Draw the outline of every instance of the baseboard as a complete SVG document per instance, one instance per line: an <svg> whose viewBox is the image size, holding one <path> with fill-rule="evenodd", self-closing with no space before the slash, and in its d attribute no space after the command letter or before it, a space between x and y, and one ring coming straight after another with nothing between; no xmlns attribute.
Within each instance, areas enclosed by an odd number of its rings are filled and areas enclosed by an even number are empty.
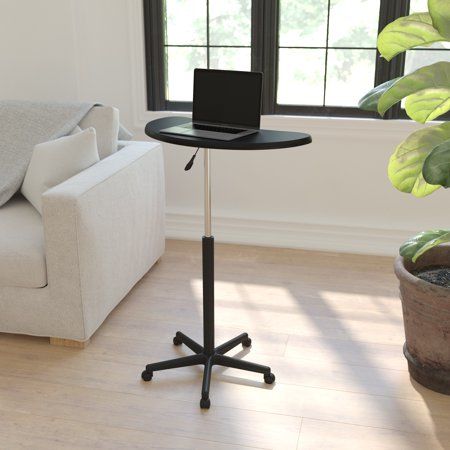
<svg viewBox="0 0 450 450"><path fill-rule="evenodd" d="M213 217L213 234L218 242L277 247L307 249L312 250L375 255L394 256L398 253L398 248L404 240L413 235L414 231L331 225L325 225L283 222L248 219L240 219L225 217ZM199 240L203 232L203 215L168 213L166 217L166 237L176 239Z"/></svg>

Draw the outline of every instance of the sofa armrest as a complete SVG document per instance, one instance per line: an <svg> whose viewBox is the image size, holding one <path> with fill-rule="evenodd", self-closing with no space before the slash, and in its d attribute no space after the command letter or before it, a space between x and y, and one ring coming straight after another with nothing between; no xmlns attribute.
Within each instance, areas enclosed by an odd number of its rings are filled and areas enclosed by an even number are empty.
<svg viewBox="0 0 450 450"><path fill-rule="evenodd" d="M117 153L103 160L77 175L47 191L43 196L43 217L49 290L55 302L55 313L62 325L60 338L84 340L89 338L115 306L119 303L137 281L143 276L162 254L164 250L164 214L165 204L163 158L161 146L156 143L133 142Z"/></svg>

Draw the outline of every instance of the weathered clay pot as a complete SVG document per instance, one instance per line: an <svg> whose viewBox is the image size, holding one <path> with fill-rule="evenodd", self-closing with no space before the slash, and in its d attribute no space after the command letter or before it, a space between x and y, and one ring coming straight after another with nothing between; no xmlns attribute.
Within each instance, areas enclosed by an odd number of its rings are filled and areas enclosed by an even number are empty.
<svg viewBox="0 0 450 450"><path fill-rule="evenodd" d="M450 246L440 246L432 249L419 258L415 264L398 256L395 262L395 272L400 282L400 295L402 303L406 342L404 346L404 351L411 377L424 386L438 392L450 395L450 288L441 287L422 280L411 274L411 272L428 266L450 266Z"/></svg>

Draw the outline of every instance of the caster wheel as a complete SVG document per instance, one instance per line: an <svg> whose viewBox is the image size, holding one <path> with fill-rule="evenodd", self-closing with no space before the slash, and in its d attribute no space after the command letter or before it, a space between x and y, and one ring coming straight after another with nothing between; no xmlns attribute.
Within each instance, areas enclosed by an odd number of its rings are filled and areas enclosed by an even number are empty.
<svg viewBox="0 0 450 450"><path fill-rule="evenodd" d="M200 407L203 409L209 409L210 407L210 400L209 398L203 399L205 398L201 398L200 403Z"/></svg>
<svg viewBox="0 0 450 450"><path fill-rule="evenodd" d="M268 373L270 374L264 374L264 380L266 384L273 384L275 380L275 375L272 373Z"/></svg>
<svg viewBox="0 0 450 450"><path fill-rule="evenodd" d="M182 343L182 341L180 337L176 336L173 339L173 344L177 346L181 345Z"/></svg>
<svg viewBox="0 0 450 450"><path fill-rule="evenodd" d="M153 376L153 372L150 372L146 370L144 370L141 375L142 379L147 382L151 380Z"/></svg>
<svg viewBox="0 0 450 450"><path fill-rule="evenodd" d="M243 348L244 347L250 347L252 344L252 342L251 338L246 338L246 339L242 341Z"/></svg>

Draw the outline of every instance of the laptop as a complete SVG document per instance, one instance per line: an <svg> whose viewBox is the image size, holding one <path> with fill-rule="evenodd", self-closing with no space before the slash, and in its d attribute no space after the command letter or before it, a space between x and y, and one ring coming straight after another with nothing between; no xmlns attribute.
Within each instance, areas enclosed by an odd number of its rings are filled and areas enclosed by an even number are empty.
<svg viewBox="0 0 450 450"><path fill-rule="evenodd" d="M175 126L161 130L160 133L191 136L217 140L227 141L237 139L258 132L260 125L262 84L263 74L259 72L253 72L205 69L194 69L193 112L192 121L182 125Z"/></svg>

